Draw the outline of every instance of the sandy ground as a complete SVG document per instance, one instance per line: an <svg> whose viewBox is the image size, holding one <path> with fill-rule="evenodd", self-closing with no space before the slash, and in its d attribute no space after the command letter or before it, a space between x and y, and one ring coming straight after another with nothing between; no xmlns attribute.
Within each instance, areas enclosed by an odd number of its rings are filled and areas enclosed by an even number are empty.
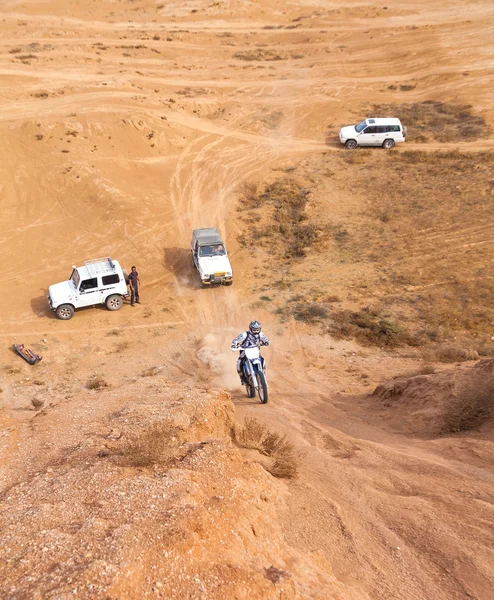
<svg viewBox="0 0 494 600"><path fill-rule="evenodd" d="M327 128L358 121L362 107L373 103L433 100L471 104L494 126L493 42L494 8L490 2L399 2L363 5L356 2L240 2L60 1L3 2L0 17L0 195L0 258L3 268L0 310L3 484L11 484L23 476L16 452L32 452L26 431L33 412L27 409L38 388L66 410L56 412L57 425L62 428L90 374L98 373L117 388L152 366L189 385L209 384L231 390L238 418L252 414L289 435L301 450L303 467L278 514L287 543L301 553L319 552L328 560L338 581L375 599L486 599L492 597L494 557L492 553L492 448L486 434L425 440L385 428L369 406L354 399L388 376L412 366L414 359L324 338L297 323L283 324L262 308L253 309L249 281L259 264L238 244L234 202L243 182L262 179L281 164L315 154L340 151L337 139L326 140ZM140 270L143 305L111 313L100 307L79 311L69 323L55 319L46 306L47 287L68 277L71 265L107 254ZM237 385L233 356L228 352L229 341L254 317L260 318L274 345L266 351L271 399L266 407L247 399ZM189 242L193 227L219 226L229 247L236 278L233 287L201 290L190 264ZM43 354L43 362L32 371L8 350L13 342L24 343ZM494 147L491 139L461 145L467 151ZM371 374L364 383L352 375L351 366ZM424 148L432 150L449 144L429 144Z"/></svg>

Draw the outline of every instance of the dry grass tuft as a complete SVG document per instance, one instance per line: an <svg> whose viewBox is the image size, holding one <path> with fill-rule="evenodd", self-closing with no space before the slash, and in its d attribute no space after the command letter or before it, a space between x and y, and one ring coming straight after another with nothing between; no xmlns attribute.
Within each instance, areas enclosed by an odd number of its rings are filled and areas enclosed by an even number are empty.
<svg viewBox="0 0 494 600"><path fill-rule="evenodd" d="M437 353L438 359L443 362L458 362L476 360L480 357L477 351L472 349L467 349L452 345L446 345L438 348Z"/></svg>
<svg viewBox="0 0 494 600"><path fill-rule="evenodd" d="M91 376L86 385L87 388L91 390L101 390L108 387L109 384L107 383L101 375L96 374L92 376Z"/></svg>
<svg viewBox="0 0 494 600"><path fill-rule="evenodd" d="M266 425L262 424L254 418L246 418L242 427L236 426L232 432L232 439L239 446L244 448L257 450L260 453L273 459L272 464L265 468L275 477L292 479L296 477L298 473L298 469L299 457L293 444L286 439L286 436L276 432L269 431Z"/></svg>
<svg viewBox="0 0 494 600"><path fill-rule="evenodd" d="M172 423L168 421L154 422L125 440L122 447L122 454L131 466L152 466L156 464L165 464L171 461L176 455L182 439L182 431Z"/></svg>
<svg viewBox="0 0 494 600"><path fill-rule="evenodd" d="M246 61L278 61L286 59L286 57L279 54L272 50L265 50L258 48L254 50L236 52L233 56L234 59Z"/></svg>
<svg viewBox="0 0 494 600"><path fill-rule="evenodd" d="M262 213L253 213L244 216L244 221L248 224L255 221L258 225L254 228L249 227L247 231L240 239L242 245L263 246L287 259L300 258L305 256L307 248L311 247L318 238L318 230L315 224L307 221L305 211L310 192L293 179L284 178L266 186L263 192L259 193L254 185L244 185L239 207L239 211L253 211L257 209L262 209ZM264 225L259 225L261 218L269 217L269 222Z"/></svg>
<svg viewBox="0 0 494 600"><path fill-rule="evenodd" d="M451 433L471 430L476 429L494 417L494 376L491 376L483 381L472 386L456 392L454 396L447 406L443 418L442 433Z"/></svg>
<svg viewBox="0 0 494 600"><path fill-rule="evenodd" d="M327 308L317 303L298 303L290 310L295 320L307 323L314 324L328 318L329 313Z"/></svg>
<svg viewBox="0 0 494 600"><path fill-rule="evenodd" d="M329 334L338 339L355 339L365 345L376 345L382 347L397 347L405 345L418 346L421 342L420 338L411 334L406 328L396 323L390 316L372 308L366 307L356 312L348 310L341 310L334 313L331 321L327 328Z"/></svg>
<svg viewBox="0 0 494 600"><path fill-rule="evenodd" d="M44 400L43 400L36 398L32 398L31 401L31 403L34 409L36 410L40 410L44 405Z"/></svg>
<svg viewBox="0 0 494 600"><path fill-rule="evenodd" d="M141 373L141 377L149 377L154 376L160 373L162 369L162 367L161 367L154 366L149 368L142 371Z"/></svg>

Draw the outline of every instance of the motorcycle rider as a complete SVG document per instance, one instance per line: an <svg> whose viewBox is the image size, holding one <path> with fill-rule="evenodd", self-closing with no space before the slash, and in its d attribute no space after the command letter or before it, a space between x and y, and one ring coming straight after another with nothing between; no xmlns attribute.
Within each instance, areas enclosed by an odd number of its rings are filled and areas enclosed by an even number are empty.
<svg viewBox="0 0 494 600"><path fill-rule="evenodd" d="M270 345L270 341L267 337L261 330L261 324L255 320L250 322L249 326L249 330L241 333L231 342L231 350L239 349L240 351L239 359L237 361L237 371L240 377L241 385L246 385L246 382L243 369L243 363L245 356L244 348L248 348L257 347ZM261 357L263 369L264 371L264 358Z"/></svg>

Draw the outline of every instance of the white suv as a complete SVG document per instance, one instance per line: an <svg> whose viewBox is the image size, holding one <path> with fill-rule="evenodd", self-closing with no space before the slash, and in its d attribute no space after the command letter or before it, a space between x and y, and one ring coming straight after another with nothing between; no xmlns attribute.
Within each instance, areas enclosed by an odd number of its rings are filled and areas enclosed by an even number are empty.
<svg viewBox="0 0 494 600"><path fill-rule="evenodd" d="M358 146L381 146L388 149L394 147L396 143L404 142L406 137L406 127L403 126L398 118L368 118L353 126L346 126L341 129L339 135L340 142L350 149L354 149Z"/></svg>
<svg viewBox="0 0 494 600"><path fill-rule="evenodd" d="M228 257L228 253L219 232L216 228L204 228L193 230L191 245L192 257L193 266L199 271L201 287L209 287L214 284L220 284L228 286L232 285L233 281L233 271Z"/></svg>
<svg viewBox="0 0 494 600"><path fill-rule="evenodd" d="M49 286L48 299L51 310L55 312L59 319L66 320L72 318L75 309L105 303L108 309L114 311L120 309L123 304L123 298L128 296L126 280L126 275L118 262L108 257L94 260L85 261L84 266L78 267L72 266L73 270L69 280Z"/></svg>

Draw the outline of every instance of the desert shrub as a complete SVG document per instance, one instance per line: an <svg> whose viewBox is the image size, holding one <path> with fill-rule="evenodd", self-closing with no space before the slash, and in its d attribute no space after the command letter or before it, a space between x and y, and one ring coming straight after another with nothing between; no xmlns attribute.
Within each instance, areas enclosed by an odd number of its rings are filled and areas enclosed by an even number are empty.
<svg viewBox="0 0 494 600"><path fill-rule="evenodd" d="M437 349L437 353L438 359L444 362L459 362L464 361L475 360L479 358L479 353L475 350L462 348L454 345L445 345L447 346L442 346Z"/></svg>
<svg viewBox="0 0 494 600"><path fill-rule="evenodd" d="M334 313L330 324L328 325L327 332L334 337L342 339L349 339L353 338L364 344L391 347L396 347L406 345L416 346L420 343L420 339L408 332L406 328L398 324L389 316L383 314L377 310L368 307L355 312L348 310L342 310Z"/></svg>
<svg viewBox="0 0 494 600"><path fill-rule="evenodd" d="M86 385L87 388L91 390L100 390L105 388L108 387L108 384L101 375L96 374L92 376L91 376Z"/></svg>
<svg viewBox="0 0 494 600"><path fill-rule="evenodd" d="M35 410L39 410L43 407L44 403L44 400L36 398L32 398L31 400L31 404Z"/></svg>
<svg viewBox="0 0 494 600"><path fill-rule="evenodd" d="M254 50L236 52L233 56L234 59L248 61L276 61L283 60L285 57L278 54L272 50L265 50L258 48Z"/></svg>
<svg viewBox="0 0 494 600"><path fill-rule="evenodd" d="M494 415L494 377L490 376L488 379L455 392L453 397L447 405L444 413L442 429L442 433L451 433L471 430L479 427L491 419Z"/></svg>
<svg viewBox="0 0 494 600"><path fill-rule="evenodd" d="M328 317L328 309L320 304L314 303L298 303L291 310L293 316L295 320L310 323L316 323Z"/></svg>
<svg viewBox="0 0 494 600"><path fill-rule="evenodd" d="M121 330L117 329L111 329L107 334L107 336L118 336L122 335L122 334Z"/></svg>
<svg viewBox="0 0 494 600"><path fill-rule="evenodd" d="M257 208L262 205L262 200L260 196L257 192L257 186L252 183L246 183L241 187L240 206L241 209L250 209Z"/></svg>
<svg viewBox="0 0 494 600"><path fill-rule="evenodd" d="M371 110L376 114L392 114L398 117L409 129L412 139L416 141L415 133L420 137L420 141L437 140L441 142L468 140L489 136L490 130L483 116L473 114L471 105L451 104L428 100L423 102L411 103L374 105ZM402 90L406 87L400 86Z"/></svg>
<svg viewBox="0 0 494 600"><path fill-rule="evenodd" d="M182 431L169 421L160 421L151 424L126 438L122 446L122 454L127 462L132 466L151 466L157 464L166 464L176 456L177 450L181 443Z"/></svg>
<svg viewBox="0 0 494 600"><path fill-rule="evenodd" d="M283 478L295 478L298 473L298 469L299 457L294 445L286 439L286 436L277 432L270 431L267 426L261 423L256 418L246 418L242 426L236 426L232 431L232 440L240 447L256 450L262 454L273 459L272 463L265 467L274 477Z"/></svg>
<svg viewBox="0 0 494 600"><path fill-rule="evenodd" d="M157 375L162 369L163 368L154 366L149 368L142 371L141 373L141 377L151 377Z"/></svg>
<svg viewBox="0 0 494 600"><path fill-rule="evenodd" d="M253 240L259 245L269 246L273 249L280 247L283 258L304 258L306 249L314 244L318 237L318 229L314 223L307 222L305 212L310 192L293 179L284 178L267 185L262 192L258 192L256 186L248 185L243 187L240 202L240 210L250 210L269 207L272 211L270 222L262 227L258 225L248 233L244 233L239 240L244 246ZM249 216L244 216L244 222L250 223ZM264 209L264 216L269 213Z"/></svg>

